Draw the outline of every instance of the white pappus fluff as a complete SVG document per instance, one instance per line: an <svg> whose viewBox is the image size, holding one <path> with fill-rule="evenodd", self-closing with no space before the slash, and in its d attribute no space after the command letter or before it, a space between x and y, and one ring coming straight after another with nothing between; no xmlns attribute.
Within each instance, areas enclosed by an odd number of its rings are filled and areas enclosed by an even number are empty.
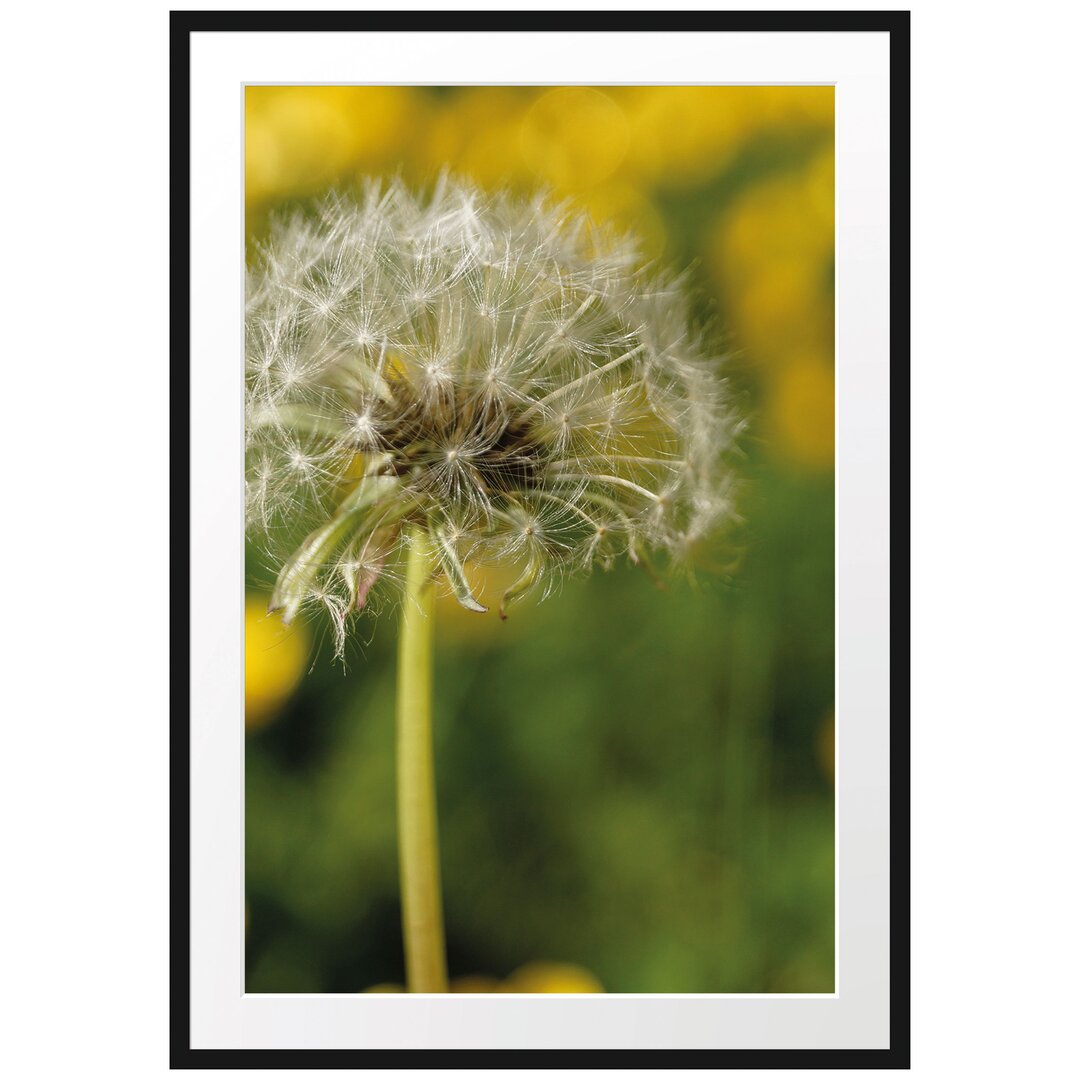
<svg viewBox="0 0 1080 1080"><path fill-rule="evenodd" d="M643 263L632 240L609 233L569 206L479 192L443 178L427 196L411 193L402 183L369 182L358 196L328 196L315 213L276 220L249 276L247 311L247 513L250 533L263 545L278 576L271 605L290 621L305 604L323 605L332 617L339 654L351 619L395 581L411 526L426 530L446 580L463 606L486 611L469 584L468 564L512 563L518 575L500 601L500 613L522 594L546 587L563 572L611 565L621 554L645 567L653 550L683 561L699 538L733 518L730 453L739 422L717 368L692 326L682 280Z"/></svg>

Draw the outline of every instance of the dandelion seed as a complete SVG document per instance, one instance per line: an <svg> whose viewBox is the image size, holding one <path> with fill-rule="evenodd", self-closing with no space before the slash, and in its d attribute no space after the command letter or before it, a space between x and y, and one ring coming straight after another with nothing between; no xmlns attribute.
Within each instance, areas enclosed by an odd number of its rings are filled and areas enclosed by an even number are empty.
<svg viewBox="0 0 1080 1080"><path fill-rule="evenodd" d="M397 569L417 528L428 536L435 566L461 603L472 610L486 610L467 581L469 560L514 563L519 574L499 605L499 612L528 592L545 593L563 573L610 566L621 555L648 570L650 551L684 559L699 540L733 519L730 453L740 422L728 402L718 366L690 325L684 281L643 265L632 242L599 229L572 208L481 193L443 178L427 197L411 193L400 183L369 183L358 197L330 196L313 215L279 219L249 278L247 312L248 376L248 524L280 571L274 602L290 617L307 605L328 611L340 655L352 620L373 609L373 591L398 587Z"/></svg>

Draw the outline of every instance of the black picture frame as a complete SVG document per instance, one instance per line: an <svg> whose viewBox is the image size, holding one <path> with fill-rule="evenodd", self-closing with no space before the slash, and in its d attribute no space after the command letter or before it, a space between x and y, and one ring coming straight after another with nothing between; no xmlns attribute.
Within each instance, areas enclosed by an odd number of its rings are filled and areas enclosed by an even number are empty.
<svg viewBox="0 0 1080 1080"><path fill-rule="evenodd" d="M171 504L170 955L170 1062L173 1069L232 1068L598 1068L907 1069L910 1065L910 11L585 12L524 12L174 11L170 13L171 464ZM417 30L467 32L551 30L562 15L572 15L575 31L619 30L625 32L875 32L889 35L890 89L891 580L890 887L890 1046L886 1049L549 1050L193 1049L190 1045L190 615L189 465L191 408L189 387L190 313L190 36L195 32L400 31Z"/></svg>

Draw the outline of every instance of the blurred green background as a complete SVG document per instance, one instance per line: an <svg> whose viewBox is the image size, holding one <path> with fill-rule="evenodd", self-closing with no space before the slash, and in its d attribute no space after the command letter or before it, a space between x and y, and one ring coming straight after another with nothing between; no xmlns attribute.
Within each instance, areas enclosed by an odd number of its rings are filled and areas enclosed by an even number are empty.
<svg viewBox="0 0 1080 1080"><path fill-rule="evenodd" d="M506 623L439 601L436 746L446 928L452 989L464 992L832 992L834 979L833 618L834 558L833 385L833 91L831 87L274 87L246 89L248 241L265 234L268 212L369 175L400 174L421 185L445 166L485 187L548 188L641 233L648 253L691 272L701 318L710 322L752 426L744 442L743 528L718 543L696 581L661 591L628 565L568 584L543 604L523 604ZM394 619L368 624L342 672L316 623L285 630L265 613L269 572L251 551L247 613L247 988L249 992L351 992L398 987L404 981L398 897L393 749Z"/></svg>

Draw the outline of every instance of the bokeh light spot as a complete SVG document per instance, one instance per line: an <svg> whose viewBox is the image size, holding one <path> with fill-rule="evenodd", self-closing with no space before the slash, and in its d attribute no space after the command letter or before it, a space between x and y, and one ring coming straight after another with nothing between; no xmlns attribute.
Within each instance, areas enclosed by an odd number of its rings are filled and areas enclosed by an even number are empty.
<svg viewBox="0 0 1080 1080"><path fill-rule="evenodd" d="M600 183L614 173L626 155L629 144L629 126L624 112L608 95L587 87L566 87L551 90L541 96L530 108L521 125L520 138L524 159L537 175L560 189L580 189Z"/></svg>
<svg viewBox="0 0 1080 1080"><path fill-rule="evenodd" d="M276 615L267 615L267 596L249 595L245 603L245 726L249 732L259 729L268 723L295 688L303 673L308 654L309 644L307 634L300 625L285 627Z"/></svg>

